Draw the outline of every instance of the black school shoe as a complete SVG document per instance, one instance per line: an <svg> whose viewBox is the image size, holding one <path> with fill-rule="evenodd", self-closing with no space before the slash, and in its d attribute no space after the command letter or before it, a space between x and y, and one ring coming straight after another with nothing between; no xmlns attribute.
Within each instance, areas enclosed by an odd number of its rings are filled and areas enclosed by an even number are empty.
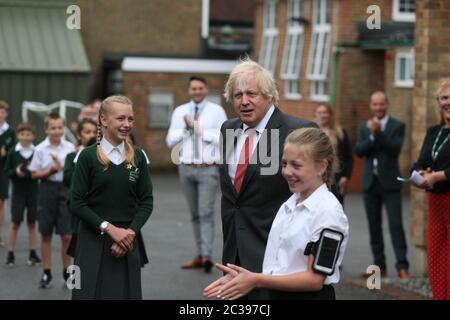
<svg viewBox="0 0 450 320"><path fill-rule="evenodd" d="M43 273L41 277L41 278L40 282L39 287L43 289L46 289L51 287L51 282L52 278L51 274L49 274Z"/></svg>
<svg viewBox="0 0 450 320"><path fill-rule="evenodd" d="M6 263L7 266L12 267L15 265L15 257L13 252L8 252Z"/></svg>
<svg viewBox="0 0 450 320"><path fill-rule="evenodd" d="M40 258L37 254L35 250L30 250L29 257L27 263L29 266L33 266L41 263L41 259Z"/></svg>

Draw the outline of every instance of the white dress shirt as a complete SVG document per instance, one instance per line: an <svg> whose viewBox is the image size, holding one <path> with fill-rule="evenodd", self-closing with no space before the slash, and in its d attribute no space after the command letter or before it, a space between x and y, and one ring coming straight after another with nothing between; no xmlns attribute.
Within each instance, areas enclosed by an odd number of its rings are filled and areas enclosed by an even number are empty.
<svg viewBox="0 0 450 320"><path fill-rule="evenodd" d="M389 119L389 115L388 114L384 114L386 115L380 120L381 130L382 131L384 131L386 127L387 123ZM378 160L379 159L375 158L373 160L373 166L374 170L377 170L378 164ZM373 134L370 134L369 138L373 141L375 141L375 138Z"/></svg>
<svg viewBox="0 0 450 320"><path fill-rule="evenodd" d="M104 136L100 142L100 146L108 159L113 163L116 165L120 165L125 159L125 142L123 141L116 147L114 147Z"/></svg>
<svg viewBox="0 0 450 320"><path fill-rule="evenodd" d="M18 151L21 155L23 158L28 159L32 156L35 149L35 146L32 144L28 147L27 148L23 147L21 143L19 142L18 142L15 147L15 151Z"/></svg>
<svg viewBox="0 0 450 320"><path fill-rule="evenodd" d="M0 135L1 135L6 131L8 130L9 126L10 125L6 122L4 122L3 125L0 126Z"/></svg>
<svg viewBox="0 0 450 320"><path fill-rule="evenodd" d="M59 145L55 146L51 145L48 136L46 139L35 147L35 151L30 165L29 170L33 172L37 171L48 170L53 164L53 160L51 156L52 155L56 156L63 165L64 165L66 156L70 153L75 151L75 146L70 142L62 138ZM47 180L55 182L63 182L63 172L61 171L54 174L47 178Z"/></svg>
<svg viewBox="0 0 450 320"><path fill-rule="evenodd" d="M167 146L172 149L176 146L180 146L179 155L179 162L187 164L198 163L220 163L220 151L219 147L220 141L220 129L222 125L227 119L226 113L221 106L204 99L198 106L198 119L201 130L201 136L197 136L198 146L198 158L195 157L193 138L193 133L186 129L186 125L183 117L187 114L193 123L195 108L195 104L192 100L188 103L179 106L174 110L171 118L171 122L166 139Z"/></svg>
<svg viewBox="0 0 450 320"><path fill-rule="evenodd" d="M229 157L227 161L229 174L229 175L234 184L234 180L239 162L240 153L245 143L246 138L248 137L247 130L250 127L244 123L242 132L237 139L236 148L234 148ZM257 144L263 133L275 109L273 104L268 110L262 120L253 128L257 133L253 135L252 154L256 148Z"/></svg>
<svg viewBox="0 0 450 320"><path fill-rule="evenodd" d="M263 262L263 273L275 275L285 275L294 273L307 271L308 256L304 256L304 251L308 243L318 241L322 230L326 228L338 231L344 234L344 239L341 245L339 256L333 274L326 277L324 284L326 285L338 282L340 278L339 267L342 262L348 241L348 221L341 205L334 195L328 189L324 183L307 198L303 201L298 203L299 197L297 193L292 195L280 208L273 222L269 235Z"/></svg>

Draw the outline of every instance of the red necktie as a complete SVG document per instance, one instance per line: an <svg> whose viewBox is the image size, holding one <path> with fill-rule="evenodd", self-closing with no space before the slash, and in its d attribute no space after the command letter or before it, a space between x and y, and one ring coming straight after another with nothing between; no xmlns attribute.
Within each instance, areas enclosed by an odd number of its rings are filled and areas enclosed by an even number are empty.
<svg viewBox="0 0 450 320"><path fill-rule="evenodd" d="M253 136L251 132L248 132L249 135L246 138L244 146L242 147L236 172L234 182L234 186L237 193L239 193L240 190L242 185L246 170L248 166L250 157L252 153L253 147Z"/></svg>

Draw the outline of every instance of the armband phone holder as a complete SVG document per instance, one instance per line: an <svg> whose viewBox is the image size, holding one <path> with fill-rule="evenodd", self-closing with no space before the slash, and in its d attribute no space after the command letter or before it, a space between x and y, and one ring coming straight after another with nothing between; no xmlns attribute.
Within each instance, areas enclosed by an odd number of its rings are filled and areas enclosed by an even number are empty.
<svg viewBox="0 0 450 320"><path fill-rule="evenodd" d="M305 249L304 254L308 256L312 254L314 258L312 267L314 272L319 273L326 275L330 275L334 273L335 268L339 255L340 248L344 237L343 233L332 229L324 228L321 233L318 242L309 242Z"/></svg>

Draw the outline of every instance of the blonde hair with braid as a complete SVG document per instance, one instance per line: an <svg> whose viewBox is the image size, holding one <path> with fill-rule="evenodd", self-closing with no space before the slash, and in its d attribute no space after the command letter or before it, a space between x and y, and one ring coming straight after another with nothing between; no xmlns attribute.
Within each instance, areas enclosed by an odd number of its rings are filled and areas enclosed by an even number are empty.
<svg viewBox="0 0 450 320"><path fill-rule="evenodd" d="M102 103L99 111L97 129L97 146L96 151L97 157L99 161L102 165L105 171L109 168L110 161L100 146L100 142L103 136L103 130L101 122L101 115L106 115L110 110L112 103L116 103L125 104L133 107L132 101L128 97L121 95L114 95L106 98ZM134 147L125 139L125 160L126 162L135 166L135 156Z"/></svg>

